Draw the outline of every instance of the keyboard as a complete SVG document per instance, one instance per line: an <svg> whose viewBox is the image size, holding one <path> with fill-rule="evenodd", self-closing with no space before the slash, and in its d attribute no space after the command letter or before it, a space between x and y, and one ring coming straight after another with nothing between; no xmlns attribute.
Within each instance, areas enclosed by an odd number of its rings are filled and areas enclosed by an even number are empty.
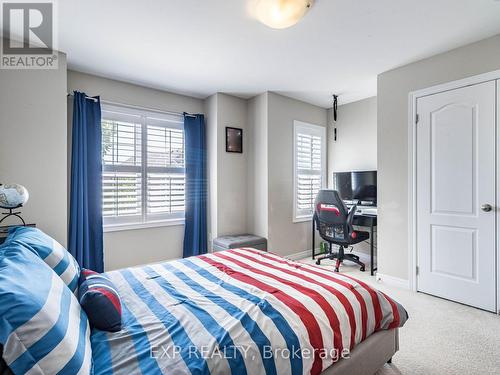
<svg viewBox="0 0 500 375"><path fill-rule="evenodd" d="M377 214L377 208L375 207L358 207L356 213L356 214L361 215L372 215L376 216Z"/></svg>

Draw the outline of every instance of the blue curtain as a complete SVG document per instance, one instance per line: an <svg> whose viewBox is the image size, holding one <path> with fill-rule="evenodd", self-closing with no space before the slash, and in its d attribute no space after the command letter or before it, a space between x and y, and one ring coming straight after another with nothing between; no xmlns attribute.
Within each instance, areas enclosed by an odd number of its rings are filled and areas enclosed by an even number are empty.
<svg viewBox="0 0 500 375"><path fill-rule="evenodd" d="M90 98L83 93L75 92L73 106L72 144L70 205L69 236L69 250L81 266L99 272L103 272L103 236L102 213L102 168L101 141L102 137L101 130L101 110L99 97Z"/></svg>
<svg viewBox="0 0 500 375"><path fill-rule="evenodd" d="M204 115L196 115L184 114L185 149L186 175L186 197L185 228L183 252L183 256L186 257L207 253L207 194L206 161L206 147L205 124Z"/></svg>

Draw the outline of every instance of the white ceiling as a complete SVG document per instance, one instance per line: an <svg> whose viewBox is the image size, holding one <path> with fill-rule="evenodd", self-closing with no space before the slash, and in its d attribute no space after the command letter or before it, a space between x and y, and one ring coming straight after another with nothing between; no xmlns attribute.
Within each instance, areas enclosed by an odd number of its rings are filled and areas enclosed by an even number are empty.
<svg viewBox="0 0 500 375"><path fill-rule="evenodd" d="M59 0L59 49L67 53L69 68L161 89L204 98L216 92L227 92L246 98L265 91L276 91L292 97L325 107L331 106L331 93L340 93L341 104L376 95L376 76L381 72L500 33L500 2L493 0L317 0L312 9L298 25L284 30L270 29L250 17L245 0Z"/></svg>

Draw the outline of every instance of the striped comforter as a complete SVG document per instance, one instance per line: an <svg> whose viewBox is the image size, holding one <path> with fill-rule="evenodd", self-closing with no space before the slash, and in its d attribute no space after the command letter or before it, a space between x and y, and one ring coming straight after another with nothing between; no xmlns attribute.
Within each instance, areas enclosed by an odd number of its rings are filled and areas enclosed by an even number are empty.
<svg viewBox="0 0 500 375"><path fill-rule="evenodd" d="M311 265L289 261L273 254L250 249L237 249L159 264L110 272L106 274L113 282L122 300L124 329L118 333L93 332L91 336L95 374L241 374L319 374L375 331L402 326L407 318L406 310L384 294L353 278Z"/></svg>

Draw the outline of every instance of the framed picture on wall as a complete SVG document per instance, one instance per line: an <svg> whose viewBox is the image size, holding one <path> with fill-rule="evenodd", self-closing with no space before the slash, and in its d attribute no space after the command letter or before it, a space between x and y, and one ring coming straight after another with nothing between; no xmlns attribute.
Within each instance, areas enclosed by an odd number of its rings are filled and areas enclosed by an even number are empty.
<svg viewBox="0 0 500 375"><path fill-rule="evenodd" d="M240 128L226 127L226 152L237 153L243 153L243 129Z"/></svg>

